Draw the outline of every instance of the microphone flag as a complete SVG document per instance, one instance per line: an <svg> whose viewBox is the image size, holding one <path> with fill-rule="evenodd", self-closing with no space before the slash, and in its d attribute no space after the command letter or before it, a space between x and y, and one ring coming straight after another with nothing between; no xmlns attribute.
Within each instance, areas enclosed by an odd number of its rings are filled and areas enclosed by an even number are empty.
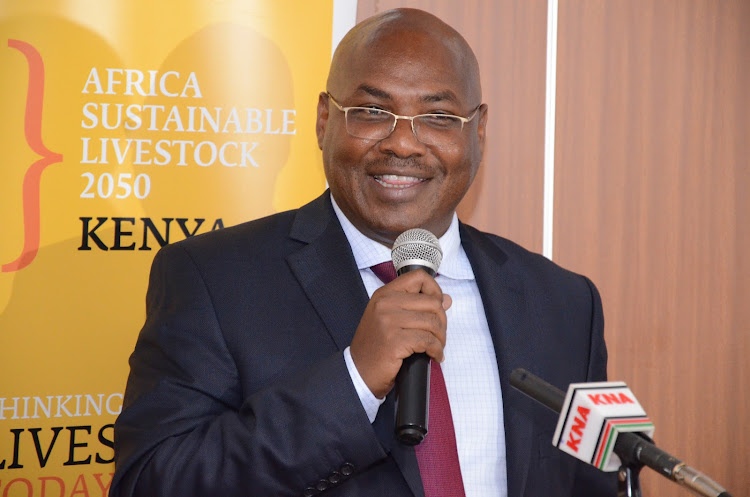
<svg viewBox="0 0 750 497"><path fill-rule="evenodd" d="M613 451L618 434L622 432L640 432L651 437L655 427L633 394L624 382L570 383L553 438L553 444L561 450L603 471L617 471L621 465L620 459Z"/></svg>

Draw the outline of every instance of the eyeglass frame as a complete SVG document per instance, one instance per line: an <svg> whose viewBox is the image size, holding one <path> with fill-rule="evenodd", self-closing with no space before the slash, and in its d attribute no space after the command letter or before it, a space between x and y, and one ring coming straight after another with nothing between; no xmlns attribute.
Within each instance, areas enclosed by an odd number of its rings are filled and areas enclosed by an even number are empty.
<svg viewBox="0 0 750 497"><path fill-rule="evenodd" d="M411 128L415 138L421 143L426 144L419 139L414 124L414 119L421 117L430 116L457 118L461 123L461 131L462 133L464 125L472 120L477 114L482 105L481 103L476 107L468 117L464 117L452 114L444 114L432 113L420 114L412 116L407 116L399 115L383 109L355 106L345 107L338 103L334 97L326 90L326 94L336 107L345 114L345 123L348 124L348 111L352 109L375 110L389 114L395 117L393 124L388 134L379 139L360 137L352 135L347 126L346 127L348 133L356 138L375 140L382 140L390 136L396 128L399 119L409 120L411 124Z"/></svg>

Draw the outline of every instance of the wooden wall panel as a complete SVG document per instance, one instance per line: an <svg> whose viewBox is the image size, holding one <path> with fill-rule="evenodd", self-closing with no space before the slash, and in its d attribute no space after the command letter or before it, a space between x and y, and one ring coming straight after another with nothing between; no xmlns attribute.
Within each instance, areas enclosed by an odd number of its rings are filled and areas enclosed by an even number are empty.
<svg viewBox="0 0 750 497"><path fill-rule="evenodd" d="M750 151L750 2L743 0L561 0L559 18L554 259L561 264L591 276L598 285L605 303L606 336L610 353L610 377L627 381L656 423L656 438L661 446L723 483L736 496L749 494L750 482L750 325L748 298L750 294L750 225L749 221ZM652 473L644 476L644 495L677 496L689 493Z"/></svg>
<svg viewBox="0 0 750 497"><path fill-rule="evenodd" d="M543 199L540 193L543 189L546 29L546 0L453 1L449 0L358 0L358 20L395 7L419 8L435 14L460 32L474 49L480 64L484 100L489 106L487 151L482 166L473 186L458 209L461 219L480 228L503 235L538 253L542 248L542 233Z"/></svg>

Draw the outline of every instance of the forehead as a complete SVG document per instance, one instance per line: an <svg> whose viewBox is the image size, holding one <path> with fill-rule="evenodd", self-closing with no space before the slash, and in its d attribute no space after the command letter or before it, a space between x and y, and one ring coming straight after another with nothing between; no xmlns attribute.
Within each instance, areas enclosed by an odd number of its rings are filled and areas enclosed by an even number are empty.
<svg viewBox="0 0 750 497"><path fill-rule="evenodd" d="M395 99L430 101L452 101L458 106L478 105L472 101L481 97L473 95L476 82L458 44L447 38L442 38L422 31L395 30L384 33L378 33L363 40L352 48L345 64L340 69L339 90L349 97L361 93L371 93L369 89L382 90L383 96Z"/></svg>

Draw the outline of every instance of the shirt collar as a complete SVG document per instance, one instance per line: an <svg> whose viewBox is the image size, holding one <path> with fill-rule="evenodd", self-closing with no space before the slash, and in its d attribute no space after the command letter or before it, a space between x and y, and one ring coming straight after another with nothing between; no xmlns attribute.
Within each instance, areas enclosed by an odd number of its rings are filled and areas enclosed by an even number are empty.
<svg viewBox="0 0 750 497"><path fill-rule="evenodd" d="M391 261L391 249L369 238L360 232L348 219L340 209L332 195L331 199L334 211L350 244L358 268L362 270L383 262ZM439 270L439 275L454 279L461 279L474 280L474 275L467 257L461 245L458 220L457 216L454 212L451 224L445 234L438 239L443 253L443 258Z"/></svg>

